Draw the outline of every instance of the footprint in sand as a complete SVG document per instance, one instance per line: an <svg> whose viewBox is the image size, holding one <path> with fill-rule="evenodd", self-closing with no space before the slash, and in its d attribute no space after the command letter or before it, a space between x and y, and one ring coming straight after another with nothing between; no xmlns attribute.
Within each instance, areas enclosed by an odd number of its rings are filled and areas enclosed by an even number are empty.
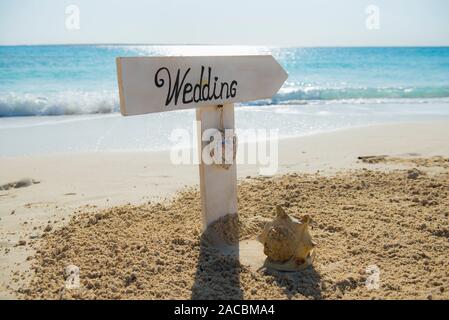
<svg viewBox="0 0 449 320"><path fill-rule="evenodd" d="M32 186L31 185L40 183L41 182L30 178L24 178L17 181L8 183L5 184L0 186L0 190L5 190L16 189L26 187Z"/></svg>

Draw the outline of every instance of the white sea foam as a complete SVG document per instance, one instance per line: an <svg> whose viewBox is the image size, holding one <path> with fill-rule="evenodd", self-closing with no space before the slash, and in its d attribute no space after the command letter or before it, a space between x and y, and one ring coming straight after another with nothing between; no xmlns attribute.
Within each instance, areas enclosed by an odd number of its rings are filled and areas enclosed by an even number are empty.
<svg viewBox="0 0 449 320"><path fill-rule="evenodd" d="M62 92L41 94L27 93L14 93L0 94L0 117L26 116L59 115L87 114L104 113L108 113L115 112L119 110L118 94L110 91L95 91L90 92L76 91L66 91Z"/></svg>

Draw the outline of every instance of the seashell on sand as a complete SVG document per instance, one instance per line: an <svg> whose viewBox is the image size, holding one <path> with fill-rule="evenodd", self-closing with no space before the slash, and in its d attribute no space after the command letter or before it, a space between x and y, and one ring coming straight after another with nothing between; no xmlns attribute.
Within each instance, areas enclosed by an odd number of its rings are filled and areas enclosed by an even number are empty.
<svg viewBox="0 0 449 320"><path fill-rule="evenodd" d="M264 245L264 253L267 257L265 264L268 267L282 271L297 271L303 269L312 263L315 254L314 249L316 245L313 241L309 230L310 216L306 215L299 220L289 216L281 206L276 206L277 217L271 222L267 223L258 239Z"/></svg>

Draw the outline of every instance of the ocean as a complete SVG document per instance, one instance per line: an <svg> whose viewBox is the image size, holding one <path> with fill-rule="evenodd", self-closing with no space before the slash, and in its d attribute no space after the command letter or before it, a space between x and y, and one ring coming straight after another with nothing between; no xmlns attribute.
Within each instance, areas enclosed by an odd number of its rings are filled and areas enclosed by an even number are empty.
<svg viewBox="0 0 449 320"><path fill-rule="evenodd" d="M194 110L168 112L124 118L119 113L115 60L116 56L272 54L290 75L287 82L273 98L237 105L236 112L236 127L243 129L256 128L279 129L279 137L292 137L355 127L388 123L411 122L440 119L449 119L449 47L367 48L299 48L224 46L77 45L58 46L0 46L0 156L23 155L41 153L107 151L134 151L167 150L176 143L170 139L170 132L179 127L193 133ZM191 147L193 142L186 142L185 147Z"/></svg>

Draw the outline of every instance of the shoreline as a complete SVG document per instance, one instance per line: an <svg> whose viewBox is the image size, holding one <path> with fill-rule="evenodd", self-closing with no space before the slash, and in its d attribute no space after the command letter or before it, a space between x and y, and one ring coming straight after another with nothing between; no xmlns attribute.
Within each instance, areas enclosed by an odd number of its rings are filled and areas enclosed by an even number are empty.
<svg viewBox="0 0 449 320"><path fill-rule="evenodd" d="M169 163L169 152L129 152L127 151L5 157L0 158L0 166L7 169L2 172L1 185L27 177L38 182L27 187L0 191L1 245L0 250L9 252L1 256L0 283L0 298L13 298L5 286L12 285L11 272L25 270L29 267L28 256L34 252L28 244L16 246L21 239L39 238L45 226L50 222L54 229L66 223L70 217L78 212L85 212L127 204L140 204L169 197L186 186L197 186L199 181L197 165L174 165ZM367 164L356 161L358 156L382 155L409 157L449 156L449 121L433 121L429 122L378 125L347 129L312 135L282 139L279 144L279 169L276 176L294 172L307 173L335 174L340 171L365 168ZM258 168L253 165L239 165L237 169L239 181L249 176L253 177L258 175ZM373 169L388 170L405 166L398 164L385 164L381 163L368 166Z"/></svg>
<svg viewBox="0 0 449 320"><path fill-rule="evenodd" d="M47 116L0 118L0 140L1 158L28 155L74 154L89 152L160 152L167 151L174 147L189 148L196 145L195 137L196 127L192 110L181 110L139 117L123 117L119 114L58 116ZM236 107L236 125L241 134L240 143L247 142L252 143L254 139L261 141L276 135L282 140L299 138L367 127L399 125L435 121L449 121L449 112L448 103L417 104L392 102L384 105L372 106L370 104L357 106L345 103L338 105L311 105L300 107L289 105L254 107ZM265 135L256 133L258 128L267 128ZM185 136L177 136L180 128Z"/></svg>
<svg viewBox="0 0 449 320"><path fill-rule="evenodd" d="M437 126L449 124L449 119L445 119L441 120L427 120L419 121L413 120L392 122L377 124L379 123L357 125L349 127L334 128L322 131L315 131L294 135L280 136L279 139L280 144L289 144L290 141L293 145L297 140L317 138L319 141L322 136L337 134L337 135L341 134L368 130L373 129L393 129L393 127L426 127L430 124L436 124ZM100 155L117 154L136 154L134 155L144 154L157 157L158 158L162 155L170 153L171 148L165 148L156 150L132 149L118 149L90 151L59 151L40 153L9 155L0 155L0 161L5 160L10 160L34 157L39 158L50 157L64 157L88 155L96 154ZM254 144L259 141L264 142L270 141L272 139L264 139L266 140L248 141L239 141L239 145L241 144L245 146L249 144ZM181 148L178 150L191 150L192 152L196 152L196 145L194 148L190 147ZM103 116L95 117L93 120L101 119ZM65 120L69 122L77 121L79 120ZM36 116L27 117L26 118L36 118ZM15 130L22 127L14 127ZM41 116L44 117L55 117L53 116ZM86 119L81 119L78 121L83 121ZM18 119L23 117L14 117ZM95 115L87 115L91 116Z"/></svg>

